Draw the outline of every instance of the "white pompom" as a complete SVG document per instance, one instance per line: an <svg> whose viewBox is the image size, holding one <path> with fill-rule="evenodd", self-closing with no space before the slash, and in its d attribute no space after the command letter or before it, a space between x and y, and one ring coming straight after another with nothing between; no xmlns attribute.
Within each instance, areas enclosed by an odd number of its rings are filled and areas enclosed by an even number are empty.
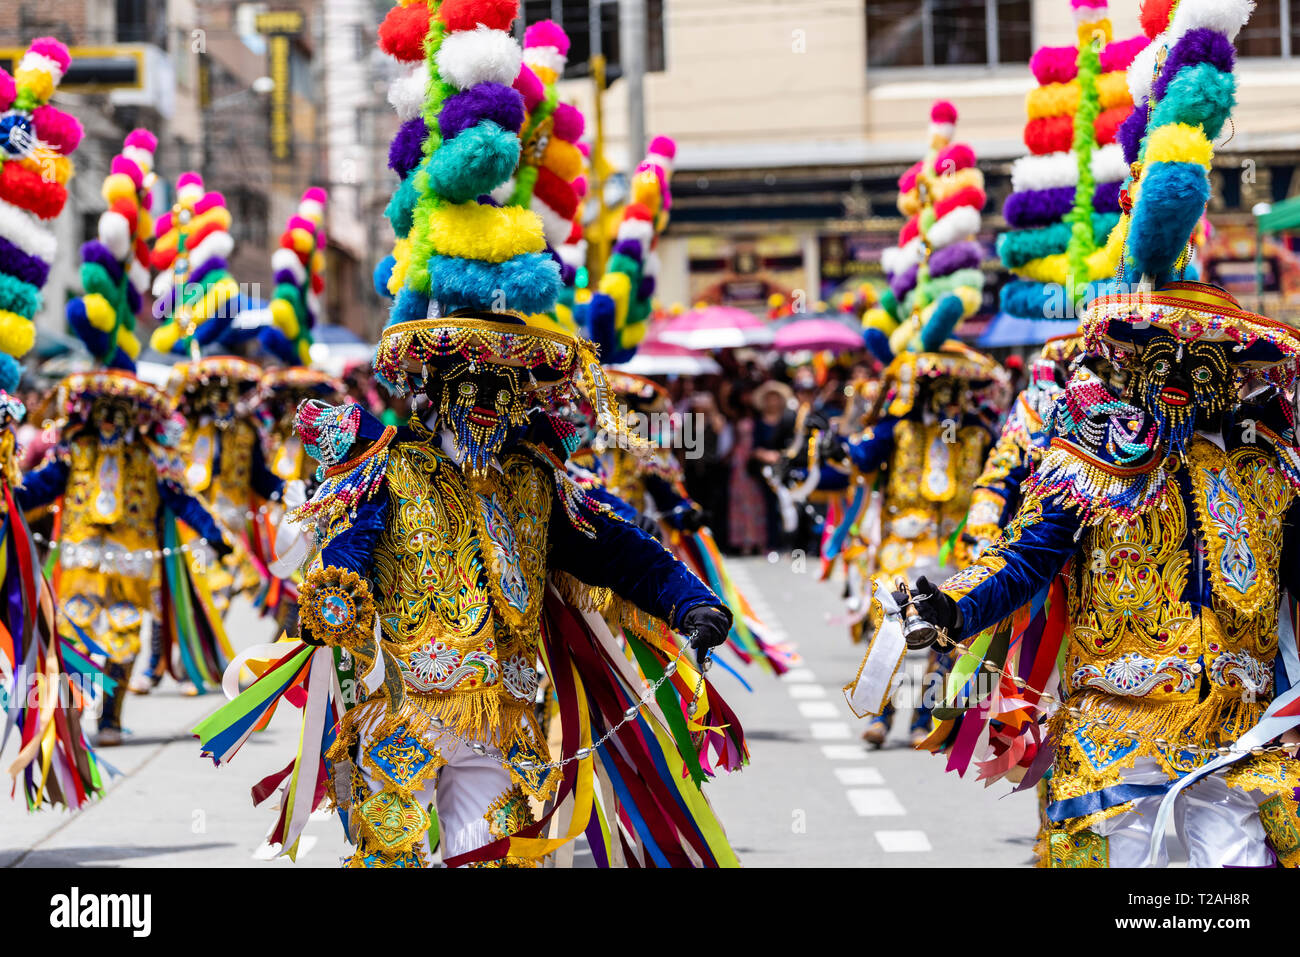
<svg viewBox="0 0 1300 957"><path fill-rule="evenodd" d="M137 260L133 259L128 270L128 278L133 288L142 296L149 289L150 283L150 274L148 269Z"/></svg>
<svg viewBox="0 0 1300 957"><path fill-rule="evenodd" d="M553 248L558 246L567 239L572 230L572 221L564 218L550 206L534 195L530 202L530 207L542 220L544 236L548 244Z"/></svg>
<svg viewBox="0 0 1300 957"><path fill-rule="evenodd" d="M101 214L98 223L98 239L120 263L124 261L131 255L133 238L129 222L119 213L109 210Z"/></svg>
<svg viewBox="0 0 1300 957"><path fill-rule="evenodd" d="M464 90L484 82L491 82L511 86L519 73L522 62L522 50L511 35L479 24L475 30L453 33L443 40L436 57L436 64L442 78L459 89Z"/></svg>
<svg viewBox="0 0 1300 957"><path fill-rule="evenodd" d="M980 211L970 206L959 206L943 216L931 226L926 235L932 249L940 249L960 240L970 239L978 232L980 225Z"/></svg>
<svg viewBox="0 0 1300 957"><path fill-rule="evenodd" d="M1076 185L1078 177L1078 170L1076 158L1070 152L1057 152L1049 154L1032 155L1019 158L1012 164L1011 181L1013 192L1048 189Z"/></svg>
<svg viewBox="0 0 1300 957"><path fill-rule="evenodd" d="M550 70L558 76L562 76L568 60L565 55L560 53L557 47L549 46L542 46L540 47L530 47L524 51L524 62L531 67L539 66Z"/></svg>
<svg viewBox="0 0 1300 957"><path fill-rule="evenodd" d="M654 235L654 225L646 220L625 220L619 227L617 233L617 240L633 239L641 242L643 249L647 248Z"/></svg>
<svg viewBox="0 0 1300 957"><path fill-rule="evenodd" d="M387 99L396 112L400 121L405 122L421 114L423 107L429 80L427 62L421 61L407 73L395 79L390 86Z"/></svg>
<svg viewBox="0 0 1300 957"><path fill-rule="evenodd" d="M507 203L513 194L516 183L515 179L512 175L508 180L491 190L490 194L494 201L503 205Z"/></svg>
<svg viewBox="0 0 1300 957"><path fill-rule="evenodd" d="M279 247L273 253L271 262L273 275L285 270L293 274L295 285L302 286L306 279L306 270L294 251L284 247Z"/></svg>

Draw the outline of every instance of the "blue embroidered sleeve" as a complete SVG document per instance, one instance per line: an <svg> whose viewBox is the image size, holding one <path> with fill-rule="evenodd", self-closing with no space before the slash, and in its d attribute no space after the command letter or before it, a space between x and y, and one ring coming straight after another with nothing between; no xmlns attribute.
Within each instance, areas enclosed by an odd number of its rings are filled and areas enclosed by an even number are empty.
<svg viewBox="0 0 1300 957"><path fill-rule="evenodd" d="M689 609L702 605L723 607L721 600L682 563L652 537L630 522L602 509L582 508L582 518L594 531L594 541L575 527L563 508L556 504L550 519L550 559L553 566L592 586L607 587L645 612L660 618L676 629Z"/></svg>
<svg viewBox="0 0 1300 957"><path fill-rule="evenodd" d="M646 490L663 518L674 528L682 530L685 517L699 510L697 505L690 499L679 494L672 484L657 475L647 475L644 480Z"/></svg>
<svg viewBox="0 0 1300 957"><path fill-rule="evenodd" d="M1040 511L1022 509L994 543L977 561L943 584L944 591L965 592L958 602L964 625L964 637L969 637L1002 620L1034 597L1064 566L1078 548L1074 538L1081 522L1076 511L1066 509L1055 500L1044 502Z"/></svg>
<svg viewBox="0 0 1300 957"><path fill-rule="evenodd" d="M14 490L15 499L17 506L25 512L48 504L64 493L70 470L68 465L62 458L55 458L43 466L24 475L22 486Z"/></svg>
<svg viewBox="0 0 1300 957"><path fill-rule="evenodd" d="M389 500L386 486L381 486L364 502L357 507L355 518L350 519L350 525L331 538L321 550L320 561L325 566L335 566L355 572L363 579L370 580L374 563L372 557L376 541L384 529Z"/></svg>
<svg viewBox="0 0 1300 957"><path fill-rule="evenodd" d="M158 482L159 492L163 505L171 511L197 534L204 539L220 554L228 554L231 550L221 529L205 506L195 498L182 490L174 483L168 480Z"/></svg>
<svg viewBox="0 0 1300 957"><path fill-rule="evenodd" d="M260 442L254 442L252 449L251 466L250 474L252 487L255 493L264 499L270 500L278 498L283 492L283 480L267 467L264 454Z"/></svg>
<svg viewBox="0 0 1300 957"><path fill-rule="evenodd" d="M854 465L862 472L874 472L884 463L893 447L893 433L897 417L886 416L859 438L850 439L847 444L847 451Z"/></svg>
<svg viewBox="0 0 1300 957"><path fill-rule="evenodd" d="M639 514L634 507L602 486L591 486L584 490L587 496L605 505L618 516L631 523L636 523Z"/></svg>

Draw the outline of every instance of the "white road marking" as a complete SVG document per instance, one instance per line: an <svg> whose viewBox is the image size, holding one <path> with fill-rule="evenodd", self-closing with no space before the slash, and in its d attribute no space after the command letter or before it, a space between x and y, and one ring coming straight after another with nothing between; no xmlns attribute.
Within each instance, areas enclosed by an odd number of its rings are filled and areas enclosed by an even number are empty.
<svg viewBox="0 0 1300 957"><path fill-rule="evenodd" d="M840 712L834 703L830 701L804 701L799 703L798 707L801 714L804 718L814 719L835 718L840 716Z"/></svg>
<svg viewBox="0 0 1300 957"><path fill-rule="evenodd" d="M844 722L813 722L810 727L812 738L819 740L831 740L850 739L852 735L849 725Z"/></svg>
<svg viewBox="0 0 1300 957"><path fill-rule="evenodd" d="M821 749L824 757L833 761L865 761L867 757L866 751L862 746L854 744L846 745L822 745Z"/></svg>
<svg viewBox="0 0 1300 957"><path fill-rule="evenodd" d="M924 831L916 830L900 830L898 831L876 831L875 836L884 851L892 853L919 852L931 852L932 847Z"/></svg>
<svg viewBox="0 0 1300 957"><path fill-rule="evenodd" d="M787 683L815 682L815 677L812 670L805 668L789 670L781 679Z"/></svg>
<svg viewBox="0 0 1300 957"><path fill-rule="evenodd" d="M884 788L847 789L846 794L856 813L860 816L901 816L907 813L892 790Z"/></svg>
<svg viewBox="0 0 1300 957"><path fill-rule="evenodd" d="M791 697L799 699L816 698L823 698L827 694L825 689L822 685L814 684L797 683L786 685L789 693Z"/></svg>
<svg viewBox="0 0 1300 957"><path fill-rule="evenodd" d="M872 767L837 767L833 770L840 783L847 787L855 787L881 785L885 782L879 769Z"/></svg>

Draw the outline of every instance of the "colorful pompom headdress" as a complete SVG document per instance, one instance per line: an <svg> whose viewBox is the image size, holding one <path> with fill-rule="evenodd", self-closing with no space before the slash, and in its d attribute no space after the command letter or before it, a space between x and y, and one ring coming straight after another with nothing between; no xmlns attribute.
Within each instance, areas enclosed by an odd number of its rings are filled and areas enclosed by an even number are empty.
<svg viewBox="0 0 1300 957"><path fill-rule="evenodd" d="M287 223L271 261L275 285L270 305L271 323L258 331L259 342L266 351L290 366L309 366L311 359L312 331L321 318L321 296L324 290L325 208L327 192L316 186L305 191L297 209Z"/></svg>
<svg viewBox="0 0 1300 957"><path fill-rule="evenodd" d="M1183 279L1189 265L1191 242L1209 198L1213 140L1222 133L1235 102L1234 38L1251 14L1252 0L1155 0L1144 4L1141 23L1153 42L1134 59L1128 74L1129 89L1137 106L1118 134L1133 173L1122 194L1124 213L1116 229L1124 243L1120 291L1097 297L1091 304L1081 323L1087 349L1124 366L1155 333L1169 333L1184 341L1232 343L1225 356L1241 372L1265 372L1286 388L1295 382L1300 343L1290 326L1241 310L1234 298L1215 286Z"/></svg>
<svg viewBox="0 0 1300 957"><path fill-rule="evenodd" d="M986 197L983 177L970 146L952 142L958 112L950 102L939 101L932 108L927 155L899 178L898 209L908 218L900 233L898 246L883 251L882 262L890 287L882 296L880 305L863 315L864 335L871 351L887 364L904 351L936 352L961 320L974 314L980 306L984 281L982 269L983 250L976 238Z"/></svg>
<svg viewBox="0 0 1300 957"><path fill-rule="evenodd" d="M49 37L34 40L20 60L13 76L0 68L0 391L15 391L22 371L18 362L35 343L34 318L42 307L42 292L58 247L52 223L67 202L67 184L74 171L69 157L81 141L83 131L79 121L48 103L72 61L66 46Z"/></svg>
<svg viewBox="0 0 1300 957"><path fill-rule="evenodd" d="M530 207L498 205L491 195L512 177L520 160L520 131L525 119L524 98L515 87L524 56L509 30L519 8L516 0L433 0L394 7L380 28L380 45L407 66L389 93L403 123L389 153L406 172L386 212L398 236L384 286L396 295L373 363L377 376L397 395L419 393L446 370L490 366L512 371L521 392L578 385L592 397L603 427L622 433L594 347L542 318L554 309L561 282L559 264L548 249L542 220ZM522 414L521 403L509 412L514 420Z"/></svg>
<svg viewBox="0 0 1300 957"><path fill-rule="evenodd" d="M105 366L133 372L141 346L135 331L137 318L150 285L149 242L152 238L151 189L156 177L152 169L157 140L152 133L139 128L127 135L122 152L114 158L101 190L108 207L98 220L97 238L82 245L80 279L86 294L68 303L65 314L70 328L80 337L97 361Z"/></svg>
<svg viewBox="0 0 1300 957"><path fill-rule="evenodd" d="M158 218L152 256L153 267L158 271L153 286L155 317L163 320L151 335L150 344L156 351L198 358L201 348L216 342L228 332L238 310L239 286L231 274L228 259L234 244L230 231L231 217L222 193L206 191L200 174L191 171L180 176L177 183L177 198L172 210Z"/></svg>
<svg viewBox="0 0 1300 957"><path fill-rule="evenodd" d="M1016 278L1002 287L1001 310L1020 319L1062 319L1074 326L1077 306L1095 295L1099 282L1111 279L1121 256L1120 236L1113 231L1120 214L1120 189L1128 171L1117 138L1118 128L1133 108L1125 71L1149 40L1145 35L1114 41L1106 0L1071 0L1077 33L1076 45L1039 48L1030 60L1030 68L1039 86L1028 93L1024 141L1030 152L1012 165L1012 190L1002 209L1009 229L998 237L998 256Z"/></svg>

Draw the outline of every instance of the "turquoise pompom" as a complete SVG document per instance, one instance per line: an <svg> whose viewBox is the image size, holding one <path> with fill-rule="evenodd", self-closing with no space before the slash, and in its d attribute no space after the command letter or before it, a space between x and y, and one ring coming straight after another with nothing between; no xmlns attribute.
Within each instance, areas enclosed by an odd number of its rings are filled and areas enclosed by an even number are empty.
<svg viewBox="0 0 1300 957"><path fill-rule="evenodd" d="M453 203L468 202L490 192L509 178L519 161L520 147L517 135L500 127L494 121L484 120L445 143L430 158L428 167L429 185L435 193Z"/></svg>

